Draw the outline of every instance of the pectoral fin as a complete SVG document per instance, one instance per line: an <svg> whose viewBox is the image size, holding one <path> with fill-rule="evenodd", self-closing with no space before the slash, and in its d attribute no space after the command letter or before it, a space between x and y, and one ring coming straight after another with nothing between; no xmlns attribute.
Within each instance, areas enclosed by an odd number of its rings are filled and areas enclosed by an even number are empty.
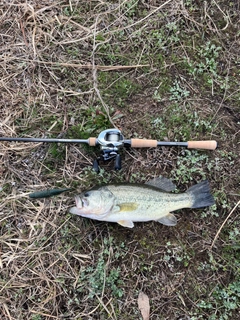
<svg viewBox="0 0 240 320"><path fill-rule="evenodd" d="M176 215L174 215L170 213L168 214L167 215L163 217L158 220L157 221L162 224L168 226L175 226L177 224L177 220L175 216Z"/></svg>
<svg viewBox="0 0 240 320"><path fill-rule="evenodd" d="M134 223L130 220L121 220L116 223L120 224L122 226L130 228L133 228L134 227Z"/></svg>

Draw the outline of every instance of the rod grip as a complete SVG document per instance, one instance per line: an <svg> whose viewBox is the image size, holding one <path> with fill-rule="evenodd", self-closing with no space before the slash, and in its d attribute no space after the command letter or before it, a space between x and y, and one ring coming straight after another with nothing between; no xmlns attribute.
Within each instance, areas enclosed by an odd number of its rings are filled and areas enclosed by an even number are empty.
<svg viewBox="0 0 240 320"><path fill-rule="evenodd" d="M149 148L153 147L157 147L158 143L157 140L140 139L131 139L131 147L136 148L142 148L146 147Z"/></svg>
<svg viewBox="0 0 240 320"><path fill-rule="evenodd" d="M97 138L95 137L90 137L88 140L89 147L90 146L96 146Z"/></svg>
<svg viewBox="0 0 240 320"><path fill-rule="evenodd" d="M215 150L217 146L217 142L214 140L209 140L207 141L188 141L188 148L191 149L202 149Z"/></svg>

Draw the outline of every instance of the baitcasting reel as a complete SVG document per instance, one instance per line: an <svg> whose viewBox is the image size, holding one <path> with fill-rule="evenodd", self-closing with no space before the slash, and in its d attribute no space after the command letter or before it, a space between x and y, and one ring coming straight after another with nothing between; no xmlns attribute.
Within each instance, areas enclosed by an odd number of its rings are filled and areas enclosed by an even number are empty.
<svg viewBox="0 0 240 320"><path fill-rule="evenodd" d="M99 172L99 162L100 160L107 161L113 159L115 159L115 163L114 168L116 170L120 170L121 168L121 157L119 153L119 148L124 146L124 138L120 130L116 129L109 129L102 131L99 135L96 142L100 145L100 149L102 153L101 156L96 159L93 164L93 169L97 172Z"/></svg>

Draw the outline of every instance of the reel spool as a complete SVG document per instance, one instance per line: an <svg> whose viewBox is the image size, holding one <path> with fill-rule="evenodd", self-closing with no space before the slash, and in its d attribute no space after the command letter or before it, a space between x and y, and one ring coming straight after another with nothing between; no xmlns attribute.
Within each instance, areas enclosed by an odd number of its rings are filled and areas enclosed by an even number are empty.
<svg viewBox="0 0 240 320"><path fill-rule="evenodd" d="M115 158L115 162L114 169L116 170L120 170L121 168L121 157L119 153L119 148L124 146L124 138L120 130L116 129L106 129L100 133L97 139L96 144L100 144L101 156L96 159L93 164L93 169L97 172L99 172L99 162L100 160L107 161Z"/></svg>

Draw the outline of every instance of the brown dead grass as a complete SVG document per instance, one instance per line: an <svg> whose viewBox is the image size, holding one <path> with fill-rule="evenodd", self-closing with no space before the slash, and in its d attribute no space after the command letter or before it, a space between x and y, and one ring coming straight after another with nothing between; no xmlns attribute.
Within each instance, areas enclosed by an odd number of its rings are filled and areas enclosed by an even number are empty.
<svg viewBox="0 0 240 320"><path fill-rule="evenodd" d="M189 319L197 309L196 303L210 294L209 283L227 286L235 275L229 265L228 256L221 255L228 242L224 232L222 237L217 233L225 218L221 216L235 206L239 199L239 156L231 166L229 157L221 158L222 153L239 154L239 120L239 87L239 71L235 63L239 58L239 36L236 32L239 15L238 2L230 9L226 0L203 5L197 1L198 10L191 10L180 1L139 1L142 14L127 15L134 7L128 6L128 1L13 1L0 3L0 135L11 137L23 136L30 137L66 136L71 128L78 124L85 128L87 121L96 119L94 112L87 117L85 113L89 108L102 109L111 124L122 129L126 137L158 138L149 126L149 119L155 115L164 115L171 103L167 93L160 103L153 99L155 89L150 80L168 75L186 78L185 70L166 55L166 62L155 67L154 56L141 58L149 48L139 40L140 54L133 40L139 30L151 30L152 24L159 20L159 27L167 21L173 22L182 19L189 34L196 33L213 39L225 48L221 61L222 71L235 85L219 93L199 86L198 81L184 80L192 95L191 104L203 119L211 118L215 128L208 137L219 141L219 151L208 153L210 159L220 158L221 170L203 168L215 191L223 190L228 202L228 208L218 207L219 217L201 218L197 212L179 214L179 226L172 230L155 223L137 225L133 230L123 229L119 226L89 221L68 215L68 209L73 203L73 195L83 189L103 180L101 176L89 181L84 171L92 162L96 154L76 145L58 146L58 157L54 156L51 146L45 144L0 142L0 318L4 320L79 319L140 319L140 312L137 308L138 292L143 291L150 297L151 319ZM177 160L185 154L179 149L161 148L157 150L123 150L123 172L121 176L112 171L111 163L105 165L108 181L117 180L142 182L162 173L168 176L177 166ZM109 252L105 267L105 278L117 265L121 270L123 296L116 298L107 286L103 286L101 294L89 299L88 281L82 290L81 276L86 268L96 266L99 260L99 254L103 252L110 237L114 237L114 244L107 245ZM124 116L114 122L110 106L115 97L107 94L99 81L99 71L110 72L119 72L119 77L134 79L141 89L129 97L124 107L116 107ZM105 64L106 55L98 51L97 36L104 35L106 43L113 43L120 31L128 33L128 41L118 44L130 63ZM27 193L57 186L77 188L69 196L63 195L50 199L30 200ZM209 253L214 255L215 262L223 265L222 269L198 269L199 264L208 261ZM163 260L167 253L167 241L176 247L170 261ZM239 208L236 208L228 222L230 226L238 220ZM174 49L182 56L189 44ZM166 138L174 139L174 129L169 127ZM211 252L209 250L215 235L219 236ZM207 311L197 317L207 319L209 315ZM200 180L201 174L195 173L193 180ZM202 131L197 138L206 139ZM176 259L177 255L181 257L187 264ZM236 311L231 319L239 319ZM116 258L115 252L121 252L120 258ZM185 101L179 104L185 109ZM187 185L178 187L185 190Z"/></svg>

